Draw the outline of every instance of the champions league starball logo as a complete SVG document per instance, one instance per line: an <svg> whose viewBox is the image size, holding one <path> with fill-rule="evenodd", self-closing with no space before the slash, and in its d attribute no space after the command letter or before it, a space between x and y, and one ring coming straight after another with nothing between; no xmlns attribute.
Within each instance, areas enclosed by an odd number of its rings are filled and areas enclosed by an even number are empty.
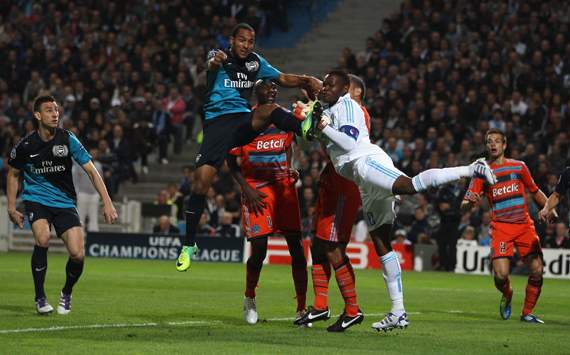
<svg viewBox="0 0 570 355"><path fill-rule="evenodd" d="M52 149L53 156L58 157L67 157L68 153L68 147L64 145L54 145Z"/></svg>

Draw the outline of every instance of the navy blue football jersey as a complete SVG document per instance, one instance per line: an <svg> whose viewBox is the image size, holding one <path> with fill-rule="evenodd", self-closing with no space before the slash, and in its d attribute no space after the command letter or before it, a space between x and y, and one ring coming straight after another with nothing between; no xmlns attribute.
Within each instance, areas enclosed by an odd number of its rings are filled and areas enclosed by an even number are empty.
<svg viewBox="0 0 570 355"><path fill-rule="evenodd" d="M72 158L79 164L83 165L92 159L89 154L73 133L58 128L53 139L47 142L42 140L36 130L25 137L12 149L8 163L11 166L23 172L23 183L22 200L39 203L46 206L62 208L71 208L76 206L76 194L72 176Z"/></svg>

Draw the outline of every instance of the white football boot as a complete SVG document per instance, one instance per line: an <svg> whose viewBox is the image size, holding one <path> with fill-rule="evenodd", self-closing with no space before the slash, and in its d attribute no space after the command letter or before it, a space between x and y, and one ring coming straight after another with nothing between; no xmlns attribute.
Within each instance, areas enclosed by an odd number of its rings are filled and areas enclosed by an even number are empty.
<svg viewBox="0 0 570 355"><path fill-rule="evenodd" d="M244 297L244 307L243 305L244 317L245 321L249 324L254 325L258 322L258 314L256 308L256 303L255 298Z"/></svg>

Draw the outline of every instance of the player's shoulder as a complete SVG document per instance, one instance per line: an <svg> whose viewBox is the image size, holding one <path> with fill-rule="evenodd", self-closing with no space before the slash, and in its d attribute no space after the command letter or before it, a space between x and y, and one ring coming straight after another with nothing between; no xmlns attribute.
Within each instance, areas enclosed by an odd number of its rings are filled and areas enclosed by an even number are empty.
<svg viewBox="0 0 570 355"><path fill-rule="evenodd" d="M266 59L260 54L256 52L251 52L246 60L256 60L260 61L262 60L266 61Z"/></svg>
<svg viewBox="0 0 570 355"><path fill-rule="evenodd" d="M502 168L509 167L513 167L513 168L526 166L525 162L524 161L510 158L505 158L502 164L498 165L498 167L504 167Z"/></svg>
<svg viewBox="0 0 570 355"><path fill-rule="evenodd" d="M37 141L38 135L36 130L33 130L33 131L29 133L18 141L14 147L14 151L15 150L29 149L32 146L35 141Z"/></svg>

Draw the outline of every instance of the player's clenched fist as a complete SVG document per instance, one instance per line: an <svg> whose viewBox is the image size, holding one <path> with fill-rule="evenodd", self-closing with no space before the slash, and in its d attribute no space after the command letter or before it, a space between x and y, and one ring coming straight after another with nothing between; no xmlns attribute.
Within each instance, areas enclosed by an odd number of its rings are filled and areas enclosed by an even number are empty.
<svg viewBox="0 0 570 355"><path fill-rule="evenodd" d="M303 88L306 90L308 95L311 100L314 100L320 91L322 87L322 81L314 77L308 75L307 80L307 81Z"/></svg>
<svg viewBox="0 0 570 355"><path fill-rule="evenodd" d="M209 52L208 57L208 61L209 65L218 66L222 65L222 64L226 59L227 61L227 54L221 50L213 50Z"/></svg>

